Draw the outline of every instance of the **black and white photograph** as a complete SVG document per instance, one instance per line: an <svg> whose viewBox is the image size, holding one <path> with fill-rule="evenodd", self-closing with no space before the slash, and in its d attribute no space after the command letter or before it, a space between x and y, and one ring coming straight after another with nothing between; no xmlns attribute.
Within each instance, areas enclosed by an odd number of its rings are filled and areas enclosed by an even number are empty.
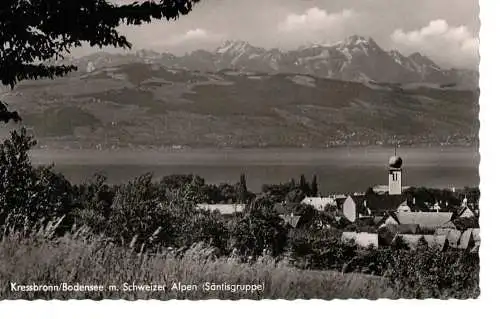
<svg viewBox="0 0 500 319"><path fill-rule="evenodd" d="M0 0L0 300L131 300L396 299L476 299L480 297L480 250L479 55L479 0L65 0Z"/></svg>

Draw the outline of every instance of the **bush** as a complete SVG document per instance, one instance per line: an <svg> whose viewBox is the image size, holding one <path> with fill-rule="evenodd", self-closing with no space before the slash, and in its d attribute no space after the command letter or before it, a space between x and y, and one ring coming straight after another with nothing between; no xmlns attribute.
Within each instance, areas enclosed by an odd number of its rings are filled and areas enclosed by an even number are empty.
<svg viewBox="0 0 500 319"><path fill-rule="evenodd" d="M74 221L77 226L88 226L97 234L101 234L105 232L107 221L111 213L113 203L115 198L116 190L106 184L107 178L103 175L99 174L95 174L92 179L76 187L75 186L76 200L76 210L71 213Z"/></svg>
<svg viewBox="0 0 500 319"><path fill-rule="evenodd" d="M291 257L294 261L294 265L300 268L310 269L331 270L336 270L341 271L344 265L356 256L356 246L352 243L342 243L341 238L341 234L337 229L323 230L313 233L306 230L297 230L291 231L288 239L289 243L288 247L291 253Z"/></svg>
<svg viewBox="0 0 500 319"><path fill-rule="evenodd" d="M429 249L420 251L409 251L405 250L393 251L386 276L390 280L390 284L402 298L416 298L420 299L427 298L475 298L479 296L479 254L462 251L439 252Z"/></svg>
<svg viewBox="0 0 500 319"><path fill-rule="evenodd" d="M27 134L26 129L22 128L19 132L12 130L10 138L0 144L0 176L2 180L0 184L0 226L4 231L8 229L13 230L24 228L29 228L40 221L63 216L73 208L73 194L71 185L61 174L57 174L52 171L52 166L34 168L30 161L28 152L36 143L32 137Z"/></svg>
<svg viewBox="0 0 500 319"><path fill-rule="evenodd" d="M335 270L346 273L353 272L382 276L389 280L389 284L401 298L473 298L479 296L479 254L464 251L452 250L444 252L425 248L422 241L419 250L407 250L404 242L396 243L395 247L359 249L352 243L345 243L340 240L340 233L336 230L326 230L314 233L302 230L292 230L288 241L291 255L291 263L296 267L304 269Z"/></svg>
<svg viewBox="0 0 500 319"><path fill-rule="evenodd" d="M145 174L124 185L119 187L115 196L107 223L106 234L119 241L123 245L130 242L135 236L141 242L146 241L164 221L166 216L162 215L158 200L159 194L159 188L154 185L151 174Z"/></svg>
<svg viewBox="0 0 500 319"><path fill-rule="evenodd" d="M254 201L250 204L244 213L238 215L229 222L230 240L230 249L238 251L240 255L247 256L256 257L263 254L267 250L273 256L277 256L283 253L286 247L286 243L288 230L284 223L283 219L279 217L273 209L272 203L268 202L267 198L263 198Z"/></svg>
<svg viewBox="0 0 500 319"><path fill-rule="evenodd" d="M227 255L229 251L228 243L229 237L229 230L219 214L214 212L206 212L202 211L197 213L187 221L187 227L188 225L187 233L179 234L181 238L185 238L181 246L188 247L195 243L202 242L206 243L211 247L218 248L218 254Z"/></svg>

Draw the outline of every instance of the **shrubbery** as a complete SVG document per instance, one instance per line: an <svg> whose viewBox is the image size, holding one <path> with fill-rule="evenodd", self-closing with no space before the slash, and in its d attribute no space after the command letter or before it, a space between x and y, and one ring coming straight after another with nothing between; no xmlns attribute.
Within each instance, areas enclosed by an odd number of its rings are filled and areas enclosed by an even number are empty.
<svg viewBox="0 0 500 319"><path fill-rule="evenodd" d="M388 279L391 285L402 298L470 298L479 296L479 254L460 250L438 251L427 248L412 250L405 249L403 244L392 248L364 249L359 249L351 242L344 243L340 239L340 234L334 230L313 234L297 230L291 233L289 242L293 266L300 268L310 269L335 270L345 272L358 272L373 275L382 276Z"/></svg>
<svg viewBox="0 0 500 319"><path fill-rule="evenodd" d="M249 205L243 213L239 214L229 222L229 230L231 235L230 242L230 247L232 251L236 250L240 255L250 257L256 257L263 254L266 250L271 256L277 256L285 252L288 229L283 220L274 210L272 205L267 198L262 198L256 200Z"/></svg>
<svg viewBox="0 0 500 319"><path fill-rule="evenodd" d="M391 284L402 298L460 298L458 299L477 298L479 295L479 254L461 251L454 251L440 252L427 249L425 250L415 251L403 250L386 252L385 254L390 257L385 277L389 279Z"/></svg>
<svg viewBox="0 0 500 319"><path fill-rule="evenodd" d="M350 261L356 254L356 246L353 244L342 244L340 236L341 233L334 229L332 230L325 230L314 233L302 230L294 230L290 232L289 239L289 249L293 263L296 267L303 268L308 268L326 270L335 270L342 271L344 264Z"/></svg>
<svg viewBox="0 0 500 319"><path fill-rule="evenodd" d="M44 167L34 168L31 164L28 152L36 143L27 133L24 128L19 132L13 131L9 139L0 144L0 226L4 232L31 227L42 219L50 219L62 216L73 209L73 195L71 185L61 174L57 174L52 171L52 167Z"/></svg>

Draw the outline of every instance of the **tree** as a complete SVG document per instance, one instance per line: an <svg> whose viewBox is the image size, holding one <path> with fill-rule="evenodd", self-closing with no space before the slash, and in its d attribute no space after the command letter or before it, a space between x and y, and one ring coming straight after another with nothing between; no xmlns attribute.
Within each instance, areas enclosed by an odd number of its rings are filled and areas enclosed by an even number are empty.
<svg viewBox="0 0 500 319"><path fill-rule="evenodd" d="M302 190L297 188L295 188L286 194L285 198L285 202L288 203L300 203L306 196Z"/></svg>
<svg viewBox="0 0 500 319"><path fill-rule="evenodd" d="M319 190L318 188L317 177L316 175L313 175L313 178L311 184L311 196L318 196Z"/></svg>
<svg viewBox="0 0 500 319"><path fill-rule="evenodd" d="M130 49L133 45L116 30L121 24L132 25L140 25L144 23L149 23L154 19L164 19L169 20L176 19L181 15L187 15L200 0L166 0L135 2L131 4L115 4L108 0L39 0L35 1L17 0L1 0L0 5L0 79L2 84L13 88L20 81L28 79L51 78L62 76L76 69L74 65L55 65L48 62L62 58L64 53L69 53L72 48L79 47L86 43L93 47L111 46ZM15 112L8 112L6 104L0 102L0 121L19 120L19 115Z"/></svg>
<svg viewBox="0 0 500 319"><path fill-rule="evenodd" d="M292 183L286 183L284 184L264 184L262 187L262 193L266 194L269 198L271 198L273 202L281 202L286 200L286 197L289 192L295 189L296 189L296 187L292 187Z"/></svg>
<svg viewBox="0 0 500 319"><path fill-rule="evenodd" d="M17 111L8 111L7 106L9 106L5 103L1 101L0 102L0 122L8 123L11 119L12 120L16 123L20 121L21 119Z"/></svg>
<svg viewBox="0 0 500 319"><path fill-rule="evenodd" d="M306 195L307 196L311 196L311 186L307 181L303 173L300 177L299 187Z"/></svg>
<svg viewBox="0 0 500 319"><path fill-rule="evenodd" d="M187 185L190 184L196 185L202 187L205 183L204 179L197 175L189 174L186 175L180 174L171 175L165 176L161 179L160 183L161 187L167 190L177 190L181 189Z"/></svg>
<svg viewBox="0 0 500 319"><path fill-rule="evenodd" d="M376 196L376 192L375 194L373 187L370 187L366 190L365 195L368 196Z"/></svg>
<svg viewBox="0 0 500 319"><path fill-rule="evenodd" d="M219 190L222 200L226 203L233 203L237 202L238 198L238 193L237 189L238 188L233 185L226 183L221 183L219 186Z"/></svg>
<svg viewBox="0 0 500 319"><path fill-rule="evenodd" d="M2 179L0 186L0 228L18 229L22 228L29 229L37 223L51 219L61 217L70 211L72 206L72 191L70 183L61 175L53 172L51 166L34 168L31 163L29 156L29 150L36 145L36 141L28 135L26 129L22 128L19 132L13 130L10 137L0 144L0 175Z"/></svg>
<svg viewBox="0 0 500 319"><path fill-rule="evenodd" d="M238 201L241 203L246 203L248 198L248 191L246 182L246 178L245 174L242 173L240 176L240 180L237 186L238 196Z"/></svg>
<svg viewBox="0 0 500 319"><path fill-rule="evenodd" d="M287 237L287 229L283 221L271 208L271 203L264 199L262 200L256 200L249 205L243 214L238 215L229 223L230 241L230 246L231 250L236 249L240 255L256 257L263 254L263 250L267 250L271 255L276 256L281 255L286 247Z"/></svg>

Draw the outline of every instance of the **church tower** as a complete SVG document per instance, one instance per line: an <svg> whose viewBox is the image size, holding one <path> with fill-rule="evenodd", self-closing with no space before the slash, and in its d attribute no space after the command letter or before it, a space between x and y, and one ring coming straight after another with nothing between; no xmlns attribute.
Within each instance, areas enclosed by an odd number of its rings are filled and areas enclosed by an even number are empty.
<svg viewBox="0 0 500 319"><path fill-rule="evenodd" d="M389 180L388 184L389 190L389 195L402 195L402 166L403 162L401 157L397 156L395 148L395 155L390 157L389 162Z"/></svg>

